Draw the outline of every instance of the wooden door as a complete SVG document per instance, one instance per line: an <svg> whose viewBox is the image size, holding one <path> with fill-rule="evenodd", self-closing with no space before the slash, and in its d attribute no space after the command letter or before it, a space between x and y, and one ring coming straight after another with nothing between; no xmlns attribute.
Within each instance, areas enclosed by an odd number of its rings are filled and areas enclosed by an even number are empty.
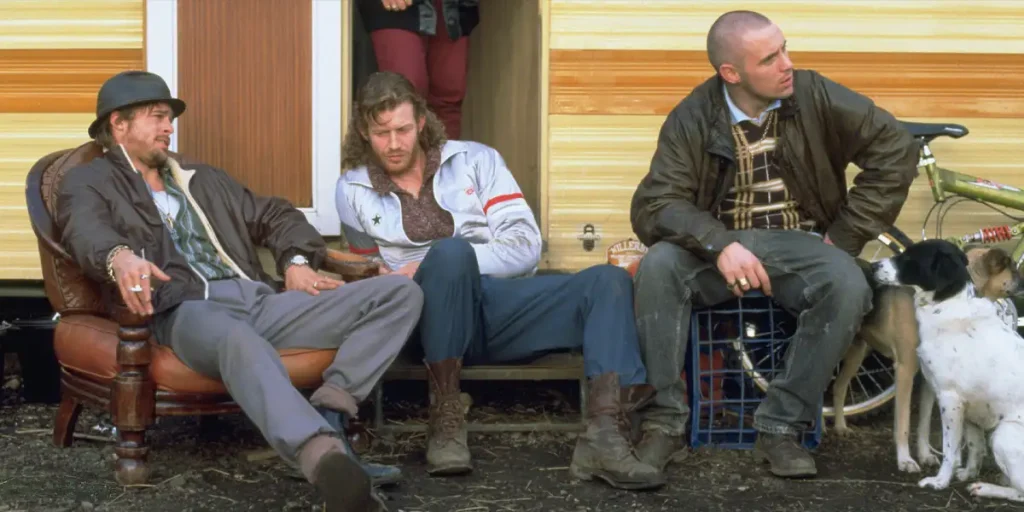
<svg viewBox="0 0 1024 512"><path fill-rule="evenodd" d="M178 121L173 147L189 157L223 169L258 194L285 197L306 214L308 220L325 235L339 235L340 227L334 203L334 187L339 172L342 117L342 35L347 18L342 15L350 1L278 0L145 0L151 14L147 28L148 68L164 76L189 107Z"/></svg>

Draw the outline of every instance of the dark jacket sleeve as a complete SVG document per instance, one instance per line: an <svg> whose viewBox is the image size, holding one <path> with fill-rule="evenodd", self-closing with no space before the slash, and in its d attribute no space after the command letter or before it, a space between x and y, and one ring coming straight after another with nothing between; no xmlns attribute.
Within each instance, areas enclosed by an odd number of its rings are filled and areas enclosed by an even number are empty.
<svg viewBox="0 0 1024 512"><path fill-rule="evenodd" d="M106 259L112 249L120 245L130 246L128 239L115 230L110 208L107 202L96 188L94 178L96 173L87 167L79 167L69 171L61 183L57 205L56 222L61 231L61 244L88 277L98 282L109 281L106 265Z"/></svg>
<svg viewBox="0 0 1024 512"><path fill-rule="evenodd" d="M213 169L232 191L232 197L238 197L243 218L250 236L256 244L265 247L271 251L276 263L278 273L283 277L285 264L294 254L302 254L308 258L313 269L319 269L326 255L326 245L316 228L307 221L305 215L284 198L258 195L219 169Z"/></svg>
<svg viewBox="0 0 1024 512"><path fill-rule="evenodd" d="M660 241L674 243L708 261L714 260L724 247L737 240L735 233L726 229L725 225L710 213L697 207L696 203L699 181L696 159L702 158L703 145L700 140L688 133L677 109L670 113L660 130L657 146L648 173L642 180L633 196L631 207L631 219L632 227L639 240L649 247Z"/></svg>
<svg viewBox="0 0 1024 512"><path fill-rule="evenodd" d="M892 114L877 106L868 98L819 75L833 126L839 138L841 147L847 152L843 161L851 161L862 170L854 179L845 203L828 229L828 235L835 245L853 255L858 255L865 244L894 224L908 196L910 186L917 175L918 145L910 134Z"/></svg>

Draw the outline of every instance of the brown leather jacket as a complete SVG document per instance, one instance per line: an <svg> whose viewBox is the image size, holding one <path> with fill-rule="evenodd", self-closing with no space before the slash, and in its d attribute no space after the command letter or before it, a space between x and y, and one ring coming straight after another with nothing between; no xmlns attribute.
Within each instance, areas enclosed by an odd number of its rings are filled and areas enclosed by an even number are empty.
<svg viewBox="0 0 1024 512"><path fill-rule="evenodd" d="M857 257L866 243L893 225L907 197L909 188L917 174L918 144L892 115L861 95L811 70L796 70L794 77L795 94L784 100L779 110L779 132L781 140L778 156L783 180L796 200L828 235L836 246ZM712 214L733 182L736 170L735 149L721 79L716 76L695 88L668 116L661 129L649 172L639 184L631 203L631 226L641 242L648 246L662 240L674 243L711 262L725 246L737 238ZM847 191L846 168L852 162L864 171L854 177L854 186Z"/></svg>
<svg viewBox="0 0 1024 512"><path fill-rule="evenodd" d="M170 310L184 300L206 299L207 284L175 247L144 181L119 150L112 150L103 156L70 170L60 185L56 221L61 230L61 243L90 278L99 281L107 281L106 259L111 249L123 243L158 266L172 279L166 283L154 280L157 287L153 296L154 313ZM256 246L268 247L275 258L279 274L290 257L297 253L305 255L314 269L318 269L326 254L325 242L303 214L283 198L257 196L221 170L203 164L181 163L169 159L179 185L187 191L212 228L213 235L228 259L250 279L262 281L277 289L279 285L262 268Z"/></svg>

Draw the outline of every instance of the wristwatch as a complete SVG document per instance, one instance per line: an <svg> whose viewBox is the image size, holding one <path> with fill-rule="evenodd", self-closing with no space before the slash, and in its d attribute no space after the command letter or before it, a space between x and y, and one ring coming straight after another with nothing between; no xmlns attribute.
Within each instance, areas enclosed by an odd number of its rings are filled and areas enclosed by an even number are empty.
<svg viewBox="0 0 1024 512"><path fill-rule="evenodd" d="M309 264L308 259L304 256L300 254L295 254L297 255L292 256L284 268L285 271L292 266L295 265L305 266Z"/></svg>

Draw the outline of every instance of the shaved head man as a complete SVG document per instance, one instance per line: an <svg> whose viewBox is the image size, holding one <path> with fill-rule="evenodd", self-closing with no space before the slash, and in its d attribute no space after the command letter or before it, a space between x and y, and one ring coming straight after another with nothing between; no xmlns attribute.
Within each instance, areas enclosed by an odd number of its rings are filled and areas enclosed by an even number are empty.
<svg viewBox="0 0 1024 512"><path fill-rule="evenodd" d="M916 173L917 144L899 122L869 99L811 70L794 70L782 30L766 16L749 10L723 13L709 28L706 51L715 74L697 87L670 112L662 126L648 173L638 186L631 204L631 224L639 240L649 247L635 278L636 317L649 383L658 390L653 403L643 411L643 436L636 450L644 462L662 469L682 451L689 410L679 376L683 368L692 306L709 307L758 289L788 310L799 313L798 327L787 348L786 369L775 377L755 416L754 427L758 432L754 453L779 477L806 477L816 475L815 459L798 443L800 433L813 426L822 394L872 302L871 291L856 259L865 244L895 223ZM846 168L851 162L863 170L847 191Z"/></svg>
<svg viewBox="0 0 1024 512"><path fill-rule="evenodd" d="M780 28L763 15L750 11L732 11L719 17L712 26L707 37L708 58L715 70L724 81L732 99L744 113L754 116L763 111L774 101L786 98L793 94L793 64L788 55L785 38Z"/></svg>

